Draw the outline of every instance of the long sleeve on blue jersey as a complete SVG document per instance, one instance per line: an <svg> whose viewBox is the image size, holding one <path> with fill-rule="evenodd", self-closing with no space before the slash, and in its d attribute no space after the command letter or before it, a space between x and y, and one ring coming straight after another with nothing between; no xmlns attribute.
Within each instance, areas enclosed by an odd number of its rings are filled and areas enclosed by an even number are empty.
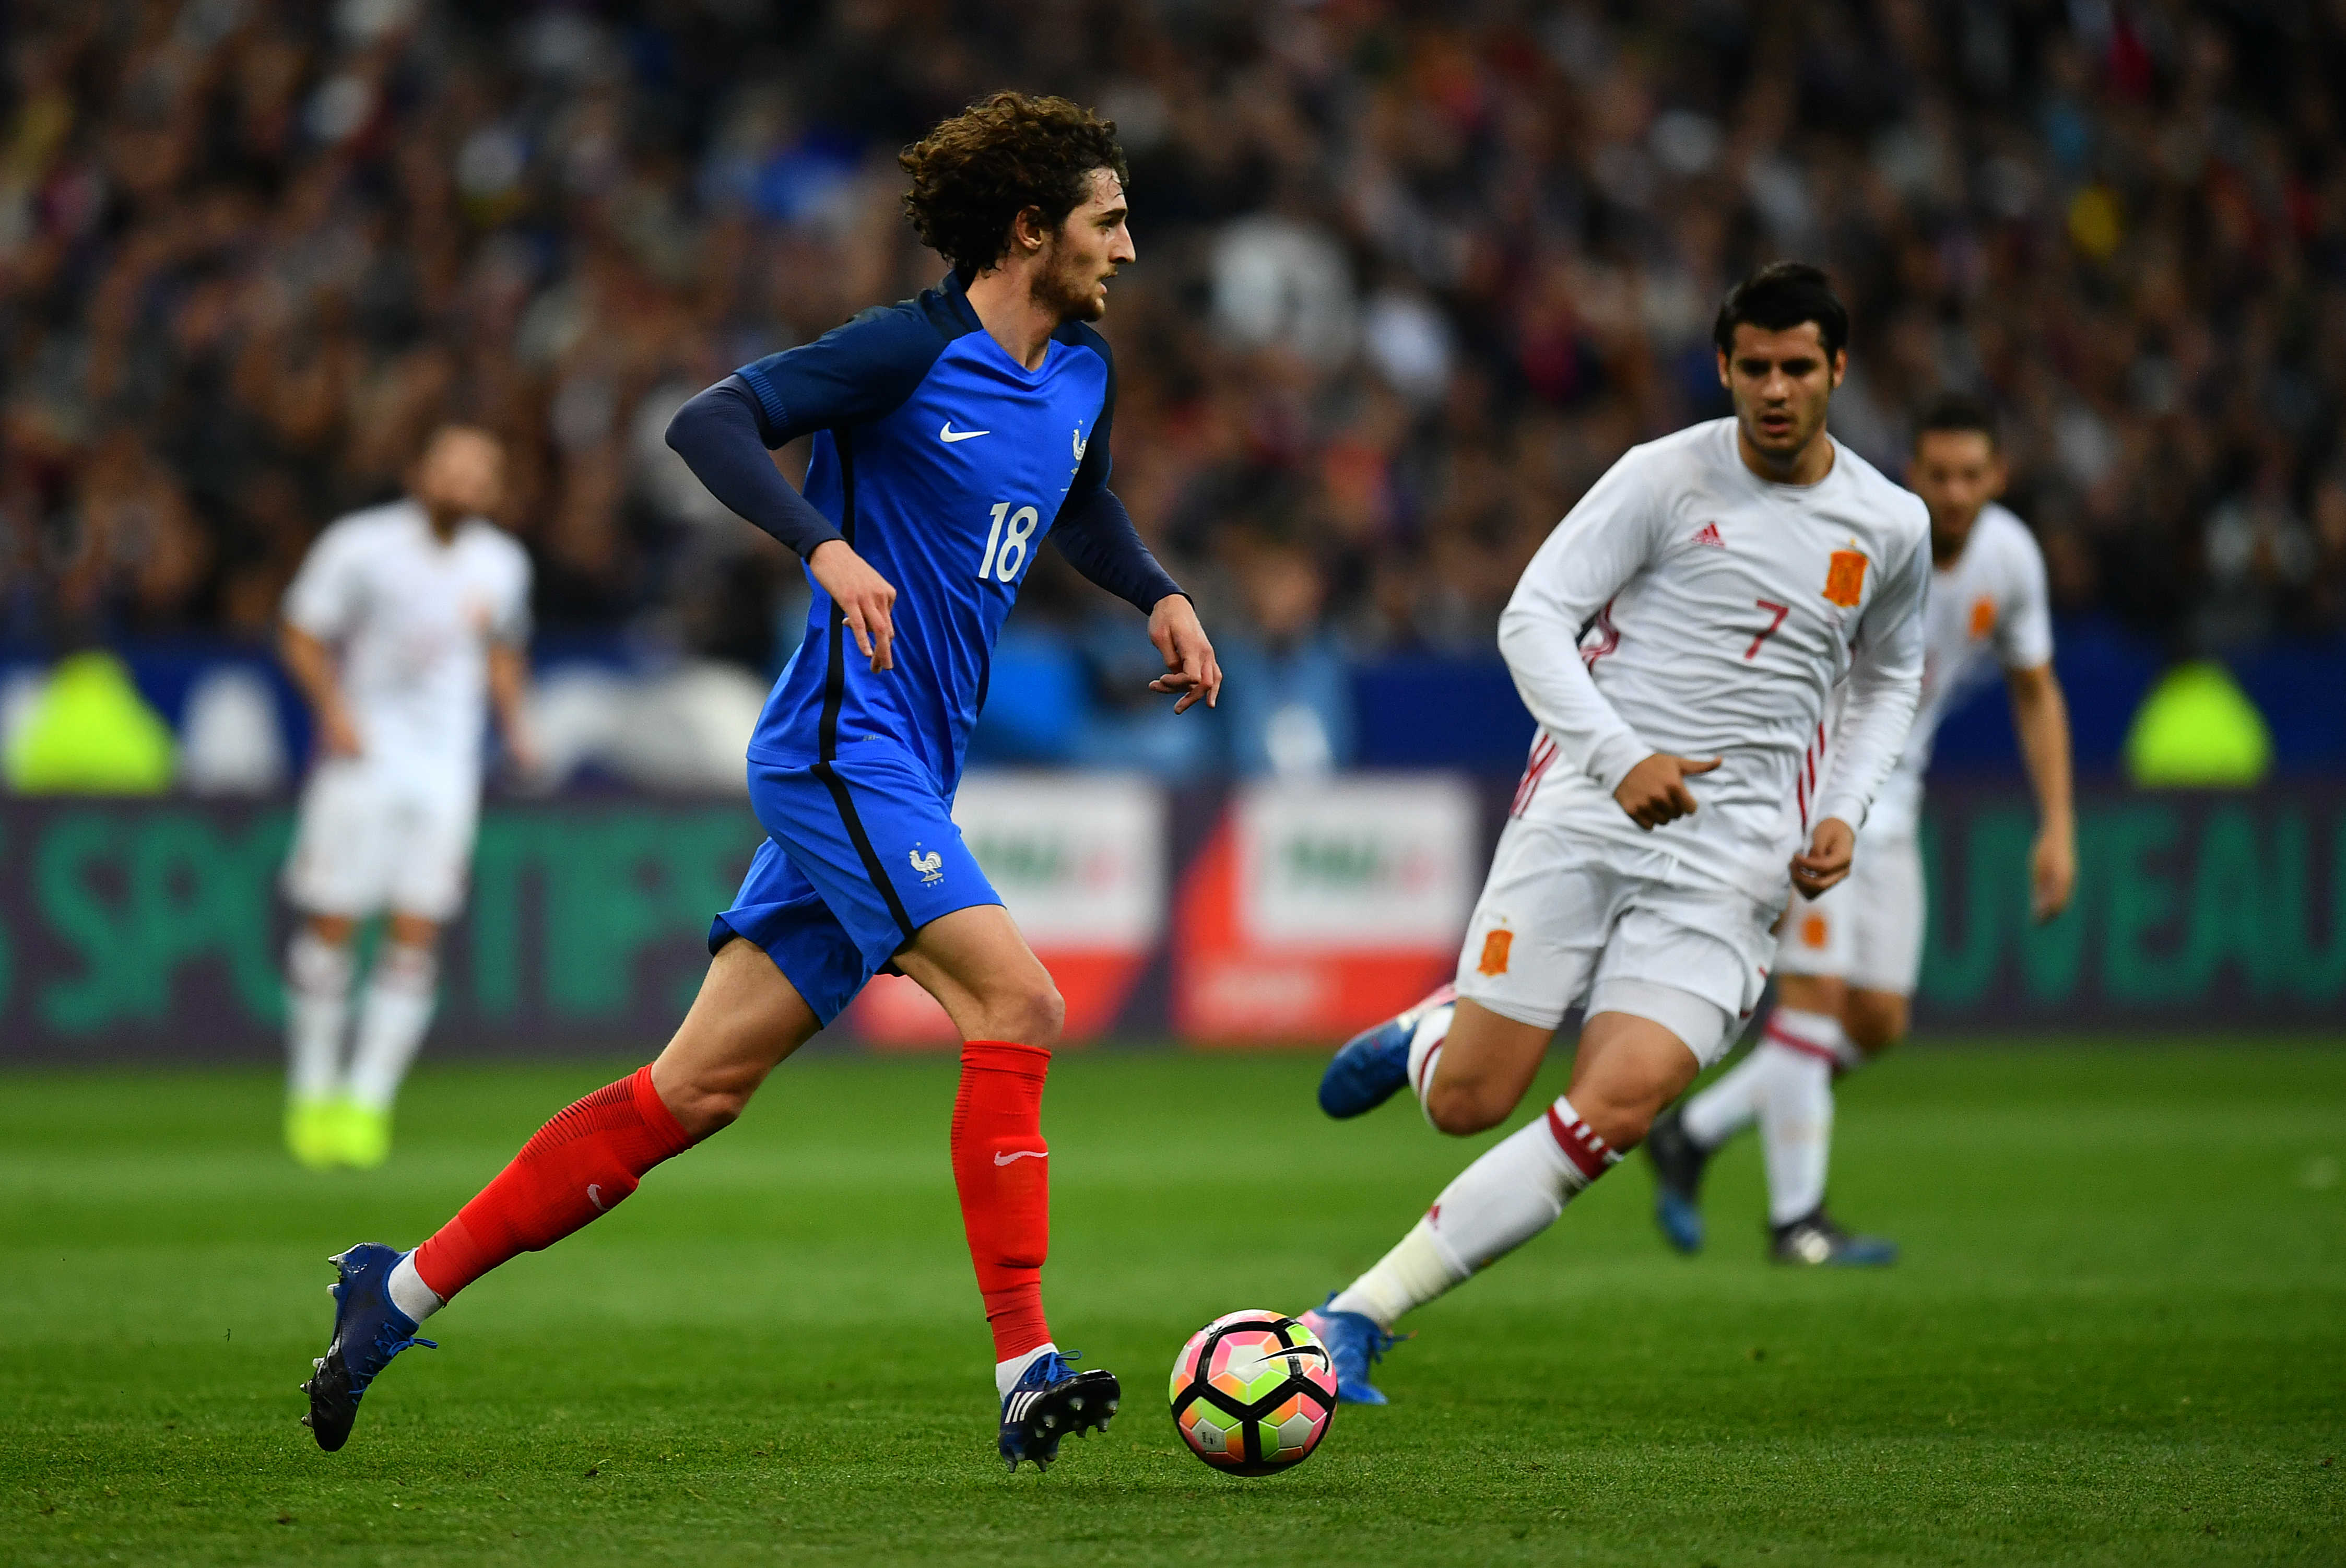
<svg viewBox="0 0 2346 1568"><path fill-rule="evenodd" d="M1127 510L1113 492L1103 485L1071 502L1048 535L1065 558L1088 580L1137 606L1144 615L1151 612L1159 599L1183 593L1140 539Z"/></svg>
<svg viewBox="0 0 2346 1568"><path fill-rule="evenodd" d="M843 537L838 528L775 470L761 433L758 400L741 376L735 374L689 399L671 420L665 438L710 492L729 509L805 558L822 544Z"/></svg>
<svg viewBox="0 0 2346 1568"><path fill-rule="evenodd" d="M916 312L874 307L810 342L741 366L737 374L752 396L763 444L775 449L803 434L872 422L896 410L918 388L948 341L934 322Z"/></svg>

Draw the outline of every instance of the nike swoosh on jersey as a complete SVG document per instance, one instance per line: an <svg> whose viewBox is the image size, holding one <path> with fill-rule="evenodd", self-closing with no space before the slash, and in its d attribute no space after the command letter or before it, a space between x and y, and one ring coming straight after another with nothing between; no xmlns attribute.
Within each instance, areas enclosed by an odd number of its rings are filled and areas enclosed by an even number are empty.
<svg viewBox="0 0 2346 1568"><path fill-rule="evenodd" d="M1037 1158L1047 1157L1047 1151L1017 1151L1007 1154L996 1153L994 1156L994 1163L998 1166L1005 1166L1019 1159L1032 1157Z"/></svg>
<svg viewBox="0 0 2346 1568"><path fill-rule="evenodd" d="M972 430L954 432L948 418L941 427L939 439L944 443L953 443L992 433L987 430Z"/></svg>

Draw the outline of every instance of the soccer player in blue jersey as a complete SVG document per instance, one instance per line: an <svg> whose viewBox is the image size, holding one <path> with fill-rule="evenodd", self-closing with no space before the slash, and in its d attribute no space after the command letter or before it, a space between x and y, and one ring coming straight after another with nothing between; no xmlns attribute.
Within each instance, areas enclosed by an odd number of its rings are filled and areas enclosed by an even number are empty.
<svg viewBox="0 0 2346 1568"><path fill-rule="evenodd" d="M748 750L752 802L768 834L736 899L710 927L711 968L687 1017L656 1061L556 1115L490 1185L413 1252L367 1243L340 1256L334 1335L307 1389L316 1441L340 1449L370 1381L459 1288L521 1252L548 1247L623 1200L651 1167L732 1123L770 1071L842 1010L876 971L907 974L938 999L964 1039L951 1152L971 1252L996 1349L1000 1457L1047 1466L1066 1433L1104 1427L1120 1396L1112 1373L1074 1370L1051 1342L1039 1289L1048 1236L1048 1152L1038 1127L1041 1088L1064 1014L1058 993L964 844L949 813L997 632L1046 536L1080 572L1146 613L1177 713L1218 697L1221 671L1189 601L1150 555L1107 483L1116 382L1111 351L1094 329L1118 266L1135 260L1115 127L1065 99L999 93L945 122L904 154L907 216L954 270L916 300L867 311L814 342L750 364L686 404L668 439L719 499L801 554L815 589L806 640L771 693ZM813 450L802 495L779 477L768 451L811 433Z"/></svg>

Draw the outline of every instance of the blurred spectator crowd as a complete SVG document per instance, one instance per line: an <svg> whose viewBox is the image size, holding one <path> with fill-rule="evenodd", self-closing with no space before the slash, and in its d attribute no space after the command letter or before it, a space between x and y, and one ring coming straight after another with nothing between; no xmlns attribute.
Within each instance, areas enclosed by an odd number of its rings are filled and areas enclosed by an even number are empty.
<svg viewBox="0 0 2346 1568"><path fill-rule="evenodd" d="M1115 484L1270 707L1246 731L1244 768L1343 760L1342 661L1378 649L1484 652L1516 573L1556 518L1627 444L1723 411L1707 335L1718 298L1749 266L1787 255L1827 263L1852 305L1858 340L1835 433L1895 473L1916 405L1945 386L1989 392L2006 415L2015 505L2043 535L2063 608L2108 611L2179 654L2346 627L2346 5L2187 5L2176 0L1660 0L1635 5L855 0L821 7L731 0L522 5L474 0L14 0L0 110L0 641L60 647L121 634L263 635L309 538L335 514L388 494L428 425L452 414L496 428L514 460L506 517L537 562L539 623L770 669L792 643L805 592L788 559L708 498L660 441L673 407L725 371L933 281L942 269L901 222L894 150L975 95L1004 85L1077 96L1117 120L1130 157L1138 265L1115 286L1107 328L1120 354ZM1113 720L1149 673L1130 618L1059 568L1038 575L1014 626L1076 654L1083 696Z"/></svg>

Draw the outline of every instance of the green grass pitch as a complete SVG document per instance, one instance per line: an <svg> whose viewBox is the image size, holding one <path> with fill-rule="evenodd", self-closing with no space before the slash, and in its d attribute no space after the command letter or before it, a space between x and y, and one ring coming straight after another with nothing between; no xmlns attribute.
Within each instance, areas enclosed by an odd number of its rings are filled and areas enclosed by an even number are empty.
<svg viewBox="0 0 2346 1568"><path fill-rule="evenodd" d="M1125 1378L1124 1413L1046 1476L994 1461L990 1359L945 1164L949 1061L827 1057L786 1066L738 1128L660 1171L614 1217L476 1285L374 1389L344 1452L315 1451L295 1391L329 1325L327 1254L362 1237L411 1243L475 1189L543 1116L618 1066L428 1067L410 1089L393 1165L376 1175L304 1176L276 1148L274 1084L260 1073L20 1074L0 1078L0 1563L2314 1563L2346 1556L2346 1050L2241 1042L2187 1048L1916 1048L1844 1086L1835 1207L1904 1242L1907 1259L1885 1273L1786 1271L1760 1259L1758 1155L1747 1138L1714 1173L1711 1250L1695 1261L1666 1255L1649 1224L1647 1171L1624 1167L1518 1255L1426 1311L1382 1369L1392 1407L1343 1410L1312 1461L1264 1481L1213 1475L1179 1449L1162 1401L1170 1360L1188 1332L1226 1309L1307 1306L1380 1254L1484 1141L1440 1139L1402 1102L1352 1125L1326 1123L1311 1105L1317 1057L1063 1053L1046 1108L1056 1173L1049 1304L1062 1341Z"/></svg>

